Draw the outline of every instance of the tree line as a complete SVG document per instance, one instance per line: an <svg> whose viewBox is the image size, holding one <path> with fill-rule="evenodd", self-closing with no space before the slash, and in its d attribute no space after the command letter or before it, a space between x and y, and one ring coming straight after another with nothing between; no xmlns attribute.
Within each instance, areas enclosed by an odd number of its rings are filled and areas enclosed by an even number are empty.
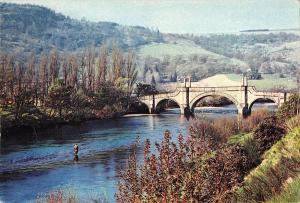
<svg viewBox="0 0 300 203"><path fill-rule="evenodd" d="M31 113L36 110L42 115L51 118L70 119L86 117L102 117L113 113L126 111L129 105L134 86L137 76L137 66L135 53L131 51L125 53L116 45L112 45L110 53L108 47L100 47L98 52L91 48L76 54L71 53L63 54L54 49L49 53L43 53L38 58L33 55L29 56L23 61L18 60L13 54L3 53L0 54L0 105L2 112L7 111L7 118L14 120L21 120L26 115L37 116Z"/></svg>

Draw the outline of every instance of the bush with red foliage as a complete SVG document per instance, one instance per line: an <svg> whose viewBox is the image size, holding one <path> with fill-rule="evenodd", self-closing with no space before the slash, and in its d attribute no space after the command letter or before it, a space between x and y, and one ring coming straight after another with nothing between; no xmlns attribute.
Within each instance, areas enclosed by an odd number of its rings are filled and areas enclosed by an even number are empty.
<svg viewBox="0 0 300 203"><path fill-rule="evenodd" d="M35 203L63 203L65 202L70 203L74 203L78 202L75 196L75 195L67 193L63 190L60 189L45 196L39 197L35 200Z"/></svg>
<svg viewBox="0 0 300 203"><path fill-rule="evenodd" d="M224 202L232 201L234 197L233 188L241 184L245 175L259 163L257 149L259 148L260 155L283 135L285 131L278 123L275 116L267 118L255 131L253 139L247 141L245 145L241 146L237 144L230 145L226 143L229 134L233 134L238 132L236 121L225 119L213 122L205 120L196 120L190 130L189 135L185 141L182 135L178 135L178 145L172 142L170 131L165 132L162 142L155 144L157 154L150 154L150 142L148 139L144 146L144 160L143 165L139 166L137 162L136 153L134 149L128 161L128 168L121 173L121 178L116 196L118 202ZM260 111L259 113L253 114L253 118L246 121L253 126L257 125L259 121L266 117L267 113ZM256 141L259 146L256 148Z"/></svg>
<svg viewBox="0 0 300 203"><path fill-rule="evenodd" d="M248 118L242 120L241 131L244 132L249 132L254 130L252 129L256 129L261 122L266 118L270 116L271 116L271 112L269 110L262 108L263 109L259 109L251 113L251 115L247 117Z"/></svg>
<svg viewBox="0 0 300 203"><path fill-rule="evenodd" d="M230 118L222 118L213 120L201 119L199 118L194 120L192 126L193 126L194 134L199 138L207 139L213 141L215 141L212 144L215 146L217 146L221 143L227 142L228 138L233 135L243 132L247 133L256 129L263 120L271 115L270 111L266 109L258 109L252 113L249 117L240 121L238 119ZM216 141L218 144L213 144Z"/></svg>
<svg viewBox="0 0 300 203"><path fill-rule="evenodd" d="M217 151L215 156L207 160L204 164L202 171L203 181L199 188L201 191L197 200L199 202L225 202L232 198L232 193L231 189L235 186L243 181L243 178L252 167L252 165L249 161L247 154L243 147L236 145L229 145Z"/></svg>
<svg viewBox="0 0 300 203"><path fill-rule="evenodd" d="M258 150L260 154L262 154L267 150L275 143L283 137L286 132L285 128L281 126L276 116L271 116L267 118L262 122L260 123L258 127L254 132L254 138L258 144Z"/></svg>
<svg viewBox="0 0 300 203"><path fill-rule="evenodd" d="M166 130L163 141L159 144L156 144L158 155L150 154L150 142L147 140L144 147L144 163L140 168L137 163L135 149L129 158L127 170L121 173L121 179L116 197L118 202L139 202L143 201L148 202L209 202L224 201L230 197L231 189L237 184L241 182L245 174L250 170L251 164L247 158L247 154L242 146L234 145L229 145L217 150L213 153L206 152L206 156L197 156L203 152L197 152L198 148L195 148L196 137L190 136L185 143L182 135L179 135L177 145L172 142L170 133ZM194 133L192 128L190 132Z"/></svg>
<svg viewBox="0 0 300 203"><path fill-rule="evenodd" d="M163 140L160 144L156 143L156 148L158 152L158 155L150 154L150 143L148 139L145 143L144 150L144 163L142 167L138 167L135 146L133 152L129 157L127 170L121 173L121 180L119 183L118 193L116 194L117 202L138 202L142 200L146 200L149 202L180 202L184 200L182 193L182 182L186 174L187 168L186 164L189 160L189 154L186 143L185 143L181 134L178 138L178 146L171 142L171 136L169 131L166 131Z"/></svg>
<svg viewBox="0 0 300 203"><path fill-rule="evenodd" d="M239 124L237 120L232 118L223 118L215 120L212 123L213 126L219 135L220 137L221 142L223 143L227 142L228 138L232 135L237 134L239 131Z"/></svg>
<svg viewBox="0 0 300 203"><path fill-rule="evenodd" d="M197 152L196 156L200 156L206 153L216 150L219 146L221 142L221 138L220 135L217 130L213 124L213 122L211 122L205 119L196 119L190 128L190 139L192 142L190 143L194 144L191 146L193 151Z"/></svg>

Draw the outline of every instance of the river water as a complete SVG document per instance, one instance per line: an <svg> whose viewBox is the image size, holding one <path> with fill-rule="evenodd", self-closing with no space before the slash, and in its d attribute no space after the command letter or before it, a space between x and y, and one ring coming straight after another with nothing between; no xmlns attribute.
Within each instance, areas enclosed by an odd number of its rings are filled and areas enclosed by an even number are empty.
<svg viewBox="0 0 300 203"><path fill-rule="evenodd" d="M138 139L141 147L144 139L150 139L151 143L161 140L165 130L169 129L175 138L179 133L186 135L191 122L179 114L179 109L172 109L163 114L157 115L132 115L117 119L102 121L90 121L82 123L79 125L66 125L52 129L42 130L37 132L37 136L32 136L23 140L22 135L18 135L16 139L6 140L2 139L0 147L0 202L10 202L14 203L27 202L32 202L38 197L58 189L62 189L73 194L83 202L102 197L106 198L110 202L115 202L114 196L118 179L117 177L118 171L126 166L127 159L130 153L130 146ZM217 108L200 108L195 111L206 117L214 118L219 117L232 117L237 116L237 111L234 106L230 105L229 106ZM79 161L73 161L73 146L76 142L79 146ZM141 158L143 151L138 149L138 156ZM271 109L276 108L272 105L266 105ZM254 109L261 106L261 104L253 107Z"/></svg>

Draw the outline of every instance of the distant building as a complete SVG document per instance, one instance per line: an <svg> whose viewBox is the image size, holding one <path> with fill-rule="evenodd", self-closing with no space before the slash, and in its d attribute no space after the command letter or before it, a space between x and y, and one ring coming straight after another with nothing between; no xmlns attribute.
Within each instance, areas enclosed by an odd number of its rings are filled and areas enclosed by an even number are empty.
<svg viewBox="0 0 300 203"><path fill-rule="evenodd" d="M262 75L258 70L254 69L248 69L247 72L247 79L250 80L258 80L262 79Z"/></svg>
<svg viewBox="0 0 300 203"><path fill-rule="evenodd" d="M171 73L160 73L161 77L161 82L177 82L178 76L176 70L173 74Z"/></svg>
<svg viewBox="0 0 300 203"><path fill-rule="evenodd" d="M161 82L170 82L170 77L171 77L169 73L162 73L160 74L161 76Z"/></svg>

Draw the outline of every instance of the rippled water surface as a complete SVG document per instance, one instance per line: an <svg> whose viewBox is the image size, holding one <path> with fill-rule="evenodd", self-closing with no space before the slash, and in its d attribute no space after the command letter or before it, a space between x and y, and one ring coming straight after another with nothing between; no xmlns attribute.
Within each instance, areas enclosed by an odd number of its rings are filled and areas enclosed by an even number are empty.
<svg viewBox="0 0 300 203"><path fill-rule="evenodd" d="M16 139L2 139L0 144L0 202L29 202L34 200L40 195L54 191L58 188L62 188L76 195L81 200L90 200L103 196L109 200L109 202L114 202L114 196L118 179L117 178L117 172L126 166L126 162L130 151L130 146L139 138L141 144L146 139L150 139L152 142L161 140L163 133L167 128L175 137L180 133L186 135L190 123L182 116L178 114L179 109L171 109L160 115L150 115L130 116L113 120L101 121L93 121L85 122L79 125L68 125L38 132L36 136L35 135L25 139L23 135L18 135ZM237 111L234 106L228 106L219 108L206 108L196 109L196 112L200 113L208 117L214 118L222 116L236 116ZM73 161L73 146L76 142L80 148L78 161ZM139 150L138 154L140 158L143 152ZM271 110L275 107L270 106Z"/></svg>

